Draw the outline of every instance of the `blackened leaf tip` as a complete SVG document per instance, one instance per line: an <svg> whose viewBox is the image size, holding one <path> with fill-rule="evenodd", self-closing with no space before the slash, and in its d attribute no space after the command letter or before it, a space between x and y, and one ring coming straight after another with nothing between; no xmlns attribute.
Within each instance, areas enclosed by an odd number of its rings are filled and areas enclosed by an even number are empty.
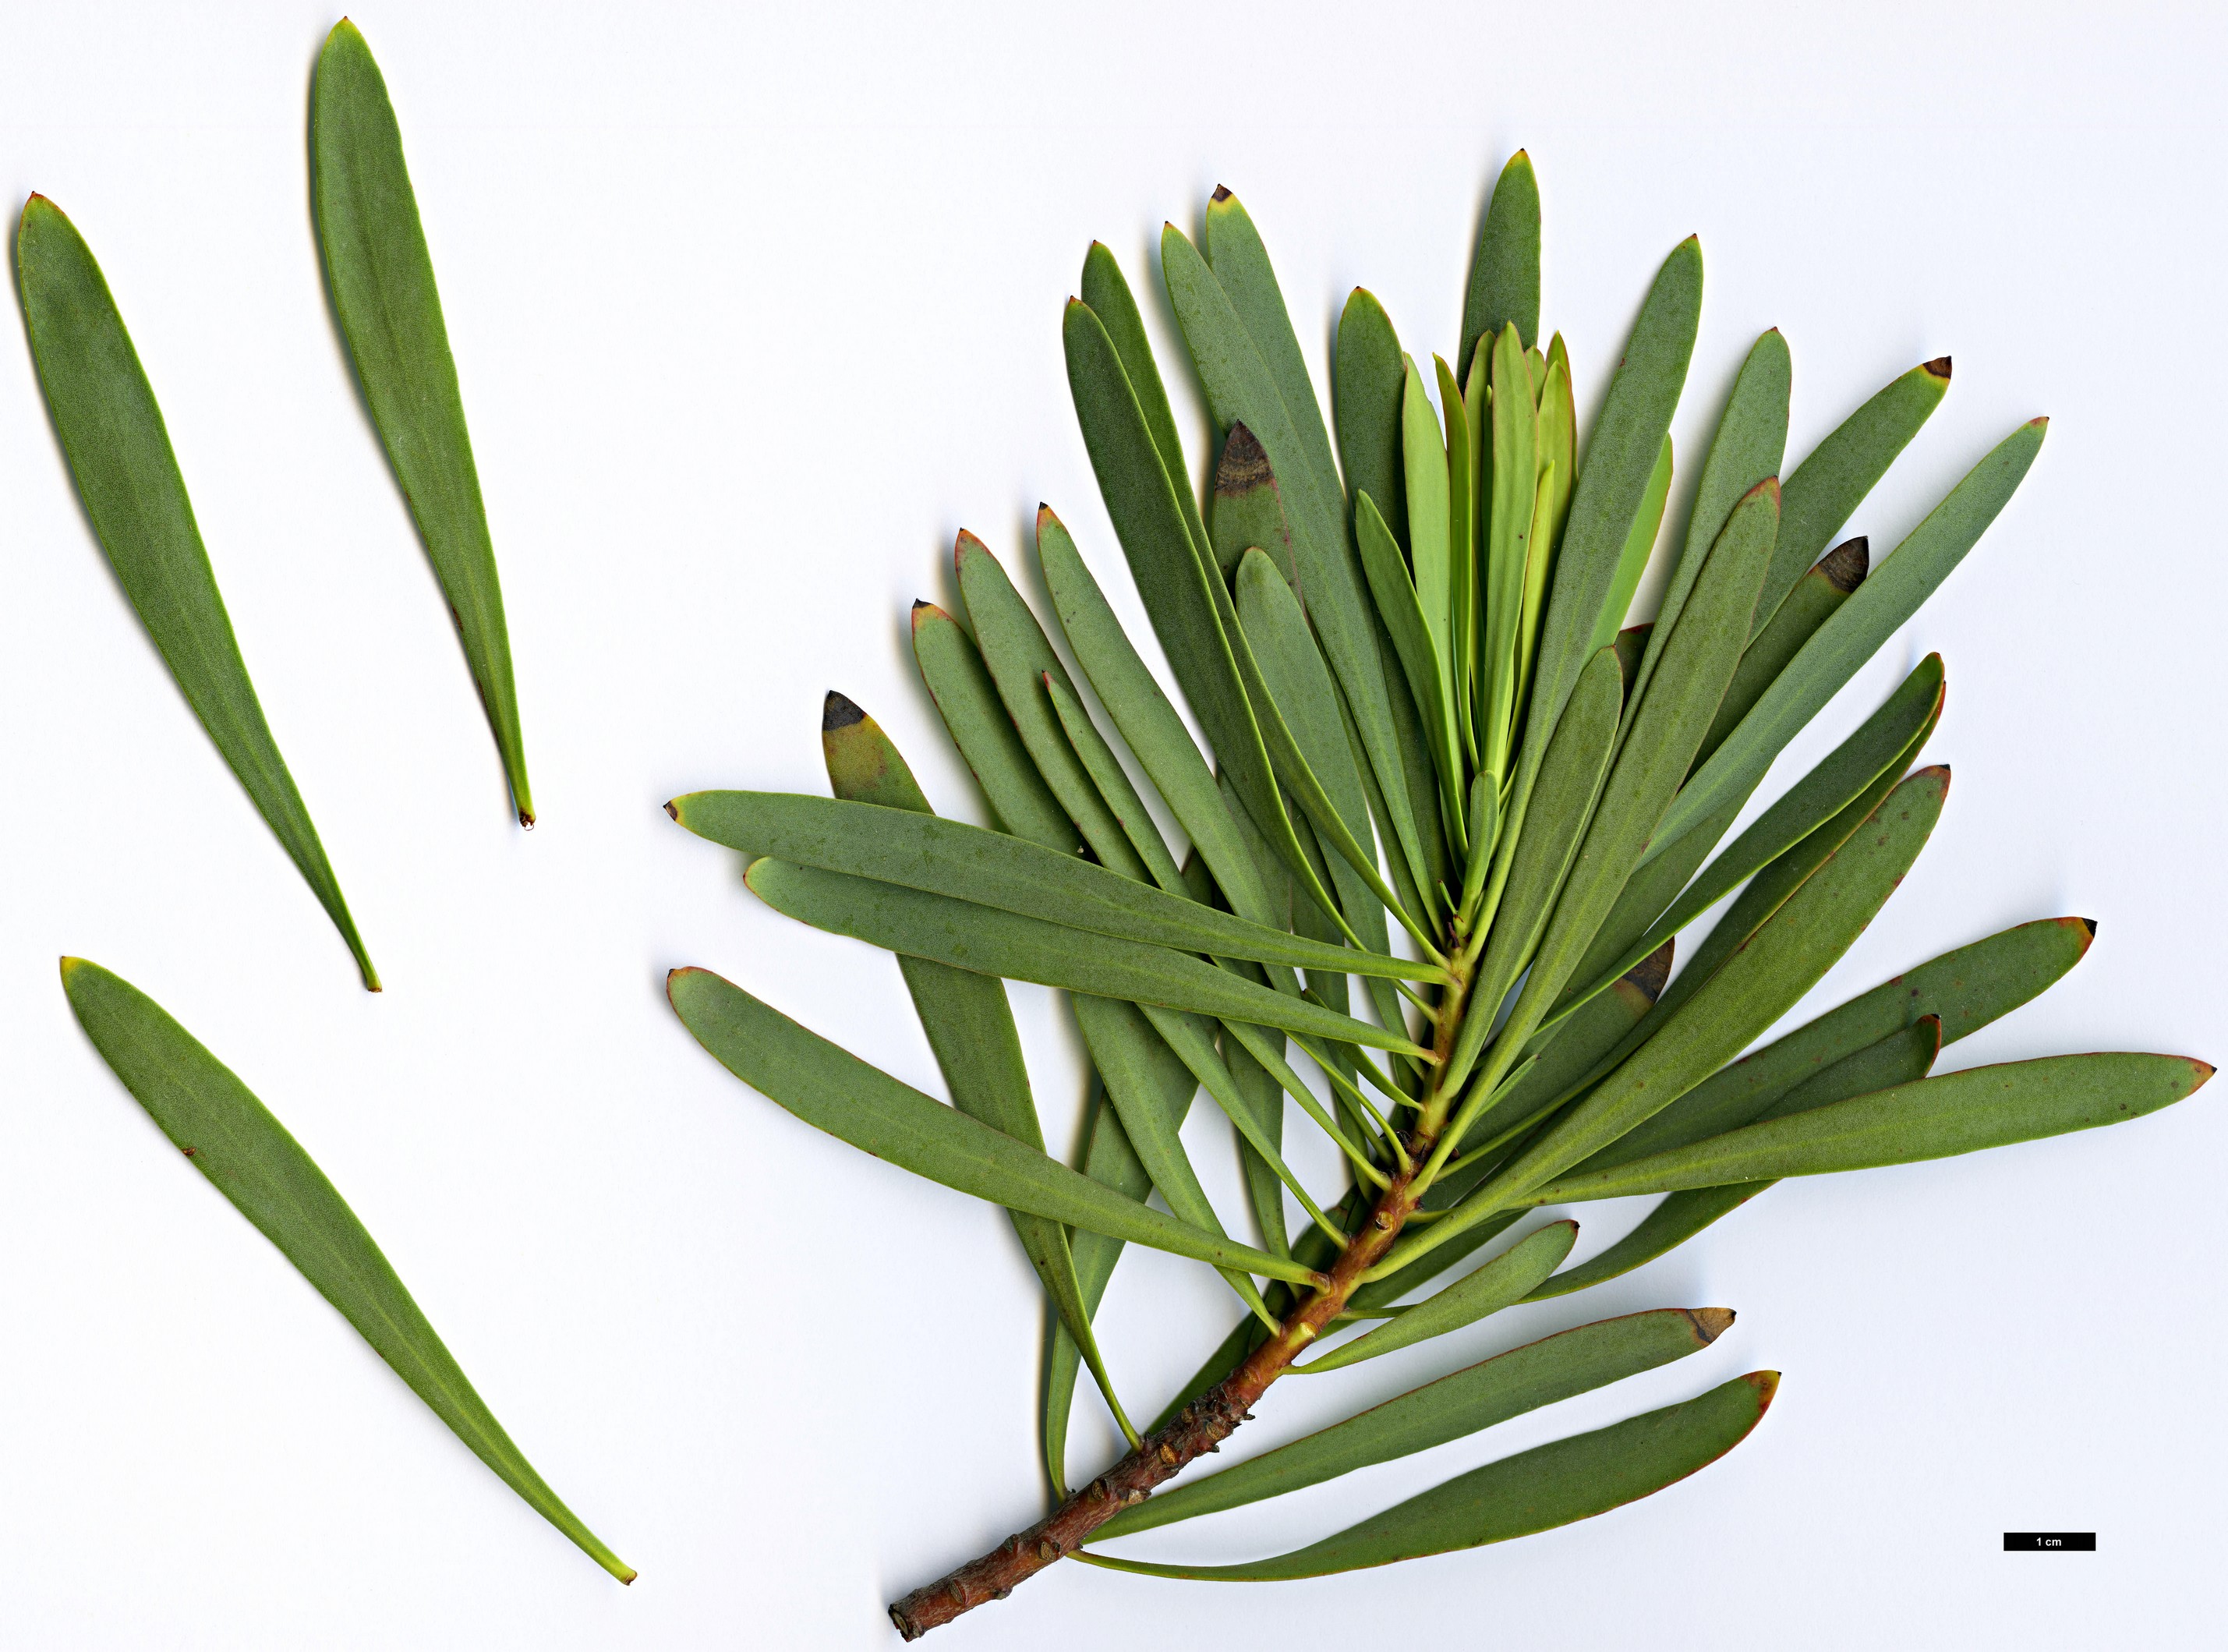
<svg viewBox="0 0 2228 1652"><path fill-rule="evenodd" d="M1846 595L1853 592L1865 579L1869 571L1869 539L1860 535L1829 551L1818 565L1820 571L1835 589Z"/></svg>
<svg viewBox="0 0 2228 1652"><path fill-rule="evenodd" d="M2098 926L2097 920L2084 917L2079 917L2075 920L2084 926L2090 938L2093 940L2097 932Z"/></svg>
<svg viewBox="0 0 2228 1652"><path fill-rule="evenodd" d="M1716 1306L1687 1310L1687 1316L1700 1341L1705 1345L1713 1343L1734 1322L1737 1316L1734 1310Z"/></svg>
<svg viewBox="0 0 2228 1652"><path fill-rule="evenodd" d="M867 715L855 703L840 692L832 689L827 692L823 703L823 734L836 733L864 721Z"/></svg>
<svg viewBox="0 0 2228 1652"><path fill-rule="evenodd" d="M1639 990L1652 1004L1661 996L1672 967L1676 943L1674 936L1629 972L1624 978Z"/></svg>
<svg viewBox="0 0 2228 1652"><path fill-rule="evenodd" d="M677 801L668 801L663 806L664 810L669 817L677 823L680 818L680 815L677 805Z"/></svg>
<svg viewBox="0 0 2228 1652"><path fill-rule="evenodd" d="M1232 425L1216 474L1214 490L1219 496L1235 496L1274 483L1275 479L1268 457L1258 439L1242 421Z"/></svg>
<svg viewBox="0 0 2228 1652"><path fill-rule="evenodd" d="M1933 376L1947 382L1952 378L1952 357L1945 355L1923 363L1923 370Z"/></svg>
<svg viewBox="0 0 2228 1652"><path fill-rule="evenodd" d="M1232 198L1232 192L1225 186L1219 184L1215 187L1211 198L1213 203L1220 204Z"/></svg>

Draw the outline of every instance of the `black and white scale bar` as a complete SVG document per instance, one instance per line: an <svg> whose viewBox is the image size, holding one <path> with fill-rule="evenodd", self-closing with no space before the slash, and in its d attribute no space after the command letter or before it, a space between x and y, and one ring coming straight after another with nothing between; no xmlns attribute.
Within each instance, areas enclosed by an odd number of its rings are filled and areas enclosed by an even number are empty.
<svg viewBox="0 0 2228 1652"><path fill-rule="evenodd" d="M2094 1532L2057 1531L2053 1532L2006 1532L2003 1535L2003 1547L2006 1552L2094 1552L2097 1548L2097 1537Z"/></svg>

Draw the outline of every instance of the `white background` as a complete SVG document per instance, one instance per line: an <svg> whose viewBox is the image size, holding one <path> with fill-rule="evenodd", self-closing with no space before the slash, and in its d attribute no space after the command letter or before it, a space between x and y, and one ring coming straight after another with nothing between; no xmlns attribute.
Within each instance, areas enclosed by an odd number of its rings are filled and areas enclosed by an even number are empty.
<svg viewBox="0 0 2228 1652"><path fill-rule="evenodd" d="M1783 779L1831 746L1926 650L1947 656L1950 708L1930 752L1957 779L1930 850L1808 1011L2013 921L2075 912L2103 924L2089 960L2046 999L1950 1051L1948 1066L2098 1047L2222 1055L2218 581L2224 29L2203 7L1968 5L1136 9L374 4L357 14L393 86L440 282L501 560L541 828L521 835L438 593L356 398L322 293L308 211L304 115L326 7L19 4L0 21L0 187L57 200L100 257L161 400L249 667L388 989L365 996L339 941L189 714L83 526L11 318L0 335L0 1641L26 1648L887 1646L883 1603L1034 1518L1038 1305L1002 1217L813 1133L715 1068L662 1002L669 966L710 965L914 1084L940 1088L888 957L776 919L741 888L736 860L669 824L665 797L714 784L820 789L819 702L840 686L892 731L942 810L981 817L910 664L909 599L951 600L950 541L971 527L1034 589L1021 531L1040 498L1060 510L1126 614L1137 613L1068 411L1057 322L1090 239L1107 240L1152 307L1156 236L1226 182L1261 224L1316 369L1347 290L1369 284L1416 351L1450 349L1482 194L1511 150L1529 146L1546 202L1546 319L1570 339L1585 420L1658 259L1699 230L1709 287L1679 439L1683 483L1750 338L1780 325L1796 361L1791 460L1889 376L1953 351L1950 399L1854 523L1881 555L1986 448L2037 411L2056 420L2026 486L1963 568L1785 759ZM1254 1644L1273 1637L1572 1648L2210 1645L2220 1613L2222 1102L2215 1092L2127 1129L1777 1191L1649 1270L1311 1386L1279 1387L1236 1452L1551 1329L1649 1305L1732 1305L1739 1325L1705 1354L1421 1457L1129 1546L1132 1553L1222 1560L1282 1551L1480 1462L1770 1367L1787 1373L1771 1415L1726 1462L1649 1502L1523 1543L1303 1585L1187 1586L1062 1566L949 1635L955 1648ZM111 966L163 1002L262 1094L350 1198L492 1405L562 1496L643 1573L622 1591L489 1476L150 1126L75 1029L54 976L64 951ZM1118 1379L1148 1412L1228 1324L1230 1303L1204 1269L1131 1252L1103 1320ZM1056 1143L1079 1108L1073 1034L1049 994L1013 993ZM2097 1529L2094 1556L2004 1556L2005 1527ZM1205 419L1153 311L1195 457ZM1090 1473L1110 1436L1085 1399L1073 1466ZM1226 1189L1228 1149L1202 1129L1199 1156ZM1604 1243L1636 1213L1608 1207L1580 1245Z"/></svg>

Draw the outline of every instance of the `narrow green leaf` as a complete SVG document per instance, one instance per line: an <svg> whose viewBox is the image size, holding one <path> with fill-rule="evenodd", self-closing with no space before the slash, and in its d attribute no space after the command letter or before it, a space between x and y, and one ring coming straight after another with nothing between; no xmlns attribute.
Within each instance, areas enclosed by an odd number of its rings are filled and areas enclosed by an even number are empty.
<svg viewBox="0 0 2228 1652"><path fill-rule="evenodd" d="M1472 431L1462 389L1444 359L1434 355L1433 363L1445 422L1446 447L1444 458L1448 477L1450 573L1450 670L1464 723L1469 722L1466 705L1478 648L1478 607L1480 599L1476 554L1482 505L1479 496L1482 432Z"/></svg>
<svg viewBox="0 0 2228 1652"><path fill-rule="evenodd" d="M1404 1037L1243 979L1181 951L1101 934L1080 946L1073 929L957 899L764 856L746 874L750 887L775 909L818 928L854 937L889 951L943 962L962 969L1051 986L1414 1054L1424 1053Z"/></svg>
<svg viewBox="0 0 2228 1652"><path fill-rule="evenodd" d="M1328 432L1264 244L1241 202L1229 189L1217 186L1206 211L1203 222L1206 262L1266 368L1302 448L1302 456L1322 490L1324 500L1335 509L1340 494Z"/></svg>
<svg viewBox="0 0 2228 1652"><path fill-rule="evenodd" d="M1596 624L1591 644L1595 650L1611 644L1621 631L1661 531L1674 472L1674 447L1668 433L1622 551L1617 567ZM1668 623L1660 627L1668 633Z"/></svg>
<svg viewBox="0 0 2228 1652"><path fill-rule="evenodd" d="M1655 618L1655 627L1634 690L1634 700L1644 695L1701 568L1704 554L1715 541L1740 501L1766 478L1780 476L1789 413L1792 364L1783 337L1774 328L1757 338L1744 362L1706 456L1681 553ZM1622 624L1622 611L1608 619L1610 624Z"/></svg>
<svg viewBox="0 0 2228 1652"><path fill-rule="evenodd" d="M1133 294L1110 250L1095 240L1087 252L1081 276L1080 301L1098 323L1119 367L1121 381L1130 394L1189 535L1204 554L1210 541L1194 492L1170 405ZM1074 356L1070 353L1071 380L1073 383Z"/></svg>
<svg viewBox="0 0 2228 1652"><path fill-rule="evenodd" d="M1461 784L1453 702L1445 689L1448 679L1397 544L1372 495L1359 493L1354 512L1356 540L1375 603L1422 720L1447 819L1460 822L1463 812L1450 804L1450 789Z"/></svg>
<svg viewBox="0 0 2228 1652"><path fill-rule="evenodd" d="M1032 614L995 558L977 537L962 529L954 546L957 576L982 656L1005 711L1034 766L1101 864L1121 876L1142 880L1148 870L1061 728L1043 682L1047 676L1072 691L1064 669Z"/></svg>
<svg viewBox="0 0 2228 1652"><path fill-rule="evenodd" d="M1562 1221L1543 1226L1476 1270L1386 1323L1294 1368L1303 1374L1334 1370L1459 1329L1518 1302L1554 1271L1572 1248L1578 1231L1575 1221Z"/></svg>
<svg viewBox="0 0 2228 1652"><path fill-rule="evenodd" d="M1072 400L1101 492L1143 603L1175 676L1203 727L1211 748L1258 829L1296 874L1304 862L1272 772L1266 748L1220 618L1203 526L1194 532L1186 522L1197 514L1170 477L1105 329L1088 307L1072 302L1065 314L1063 337Z"/></svg>
<svg viewBox="0 0 2228 1652"><path fill-rule="evenodd" d="M1681 394L1699 322L1703 266L1698 240L1691 236L1674 249L1658 272L1604 397L1585 451L1559 552L1526 725L1514 816L1520 823L1530 774L1591 650L1587 647L1604 605L1632 523L1639 513Z"/></svg>
<svg viewBox="0 0 2228 1652"><path fill-rule="evenodd" d="M1451 579L1450 506L1443 429L1426 394L1424 375L1412 360L1405 357L1402 407L1402 446L1408 508L1408 547L1418 600L1443 674L1443 691L1451 699L1452 651L1450 631Z"/></svg>
<svg viewBox="0 0 2228 1652"><path fill-rule="evenodd" d="M345 17L330 32L316 68L311 120L312 202L328 291L371 417L444 593L496 745L522 825L535 824L508 633L494 552L436 282L386 84L361 32Z"/></svg>
<svg viewBox="0 0 2228 1652"><path fill-rule="evenodd" d="M910 625L917 663L945 726L983 791L1002 833L1048 849L1065 860L1072 859L1079 841L1076 829L1045 783L1002 706L997 689L975 644L950 614L932 603L915 601ZM669 812L698 834L753 853L745 842L721 834L733 830L724 799L739 794L703 793L668 804ZM809 858L792 848L790 858Z"/></svg>
<svg viewBox="0 0 2228 1652"><path fill-rule="evenodd" d="M381 987L311 820L270 729L240 655L157 401L111 292L88 246L60 208L34 194L22 209L17 242L17 279L30 349L43 397L86 515L112 569L196 717L345 941L369 990Z"/></svg>
<svg viewBox="0 0 2228 1652"><path fill-rule="evenodd" d="M1270 1559L1220 1566L1182 1566L1092 1556L1102 1566L1150 1575L1214 1581L1277 1580L1325 1575L1506 1540L1591 1517L1652 1494L1706 1467L1738 1444L1760 1419L1776 1392L1778 1373L1759 1371L1733 1379L1689 1401L1643 1414L1608 1428L1555 1442L1476 1469L1307 1547Z"/></svg>
<svg viewBox="0 0 2228 1652"><path fill-rule="evenodd" d="M1252 1122L1252 1130L1266 1137L1272 1148L1280 1148L1285 1094L1275 1078L1234 1038L1224 1041L1220 1053ZM1269 1159L1253 1149L1249 1132L1241 1132L1239 1145L1243 1185L1264 1248L1277 1255L1290 1255L1290 1235L1286 1226L1283 1185Z"/></svg>
<svg viewBox="0 0 2228 1652"><path fill-rule="evenodd" d="M1738 727L1687 785L1659 827L1657 836L1666 843L1711 813L1725 797L1755 784L1785 745L1950 574L2010 498L2039 450L2047 420L2038 419L2020 427L1984 458L1809 640Z"/></svg>
<svg viewBox="0 0 2228 1652"><path fill-rule="evenodd" d="M1489 918L1491 927L1474 987L1474 1001L1441 1092L1451 1095L1483 1041L1500 1002L1528 964L1586 832L1614 747L1622 703L1622 676L1612 649L1598 650L1574 691L1536 782L1526 828L1513 855L1498 908Z"/></svg>
<svg viewBox="0 0 2228 1652"><path fill-rule="evenodd" d="M1539 401L1538 457L1543 477L1552 477L1534 532L1553 551L1561 542L1578 474L1576 413L1567 349L1560 333L1553 336L1546 353L1546 375ZM1645 496L1636 522L1649 512Z"/></svg>
<svg viewBox="0 0 2228 1652"><path fill-rule="evenodd" d="M1060 727L1100 797L1155 884L1167 893L1189 898L1181 873L1125 771L1073 690L1047 671L1040 684L1051 702Z"/></svg>
<svg viewBox="0 0 2228 1652"><path fill-rule="evenodd" d="M1864 581L1869 571L1867 540L1860 537L1843 543L1797 580L1770 624L1757 629L1697 754L1697 765L1706 762L1817 630Z"/></svg>
<svg viewBox="0 0 2228 1652"><path fill-rule="evenodd" d="M1478 340L1499 335L1506 326L1514 325L1526 349L1537 340L1540 306L1540 204L1535 172L1526 151L1520 150L1505 163L1482 221L1467 285L1457 366L1466 375Z"/></svg>
<svg viewBox="0 0 2228 1652"><path fill-rule="evenodd" d="M1796 469L1784 486L1782 536L1758 605L1757 628L1759 632L1775 617L1781 601L1847 522L1857 507L1942 400L1950 381L1951 361L1947 355L1917 367L1885 386L1826 438Z"/></svg>
<svg viewBox="0 0 2228 1652"><path fill-rule="evenodd" d="M1118 730L1240 917L1279 930L1290 927L1289 898L1278 916L1240 829L1242 811L1226 807L1213 776L1174 708L1130 643L1066 530L1048 507L1039 507L1035 547L1058 620L1081 669Z"/></svg>
<svg viewBox="0 0 2228 1652"><path fill-rule="evenodd" d="M1385 525L1396 542L1406 535L1406 505L1401 439L1404 358L1393 325L1375 296L1356 286L1342 311L1337 331L1333 373L1334 404L1340 461L1351 509L1358 509L1359 496L1366 492L1376 503Z"/></svg>
<svg viewBox="0 0 2228 1652"><path fill-rule="evenodd" d="M637 1574L599 1541L541 1478L478 1395L372 1239L337 1191L282 1124L232 1072L151 1000L109 971L80 958L61 960L62 983L74 1013L101 1057L170 1141L363 1336L375 1350L471 1450L527 1502L622 1584Z"/></svg>
<svg viewBox="0 0 2228 1652"><path fill-rule="evenodd" d="M1045 922L1159 947L1308 968L1427 980L1444 979L1434 966L1333 946L1258 925L1021 839L940 817L797 794L734 791L693 793L674 800L667 807L679 823L700 836L741 851L939 894Z"/></svg>
<svg viewBox="0 0 2228 1652"><path fill-rule="evenodd" d="M2116 1053L2059 1056L1967 1070L1754 1124L1723 1136L1538 1190L1537 1202L1560 1202L1883 1167L1950 1156L2128 1121L2178 1102L2202 1085L2214 1072L2210 1065L2186 1057Z"/></svg>
<svg viewBox="0 0 2228 1652"><path fill-rule="evenodd" d="M1129 1141L1174 1216L1200 1232L1224 1240L1227 1233L1200 1183L1177 1132L1197 1087L1195 1079L1136 1003L1078 994L1072 998L1079 1029ZM1251 1313L1265 1321L1270 1315L1252 1280L1242 1271L1225 1266L1222 1275Z"/></svg>
<svg viewBox="0 0 2228 1652"><path fill-rule="evenodd" d="M900 968L955 1107L1041 1152L1042 1131L1003 982L919 958L900 956ZM878 724L847 697L831 690L823 708L823 747L832 788L839 797L925 814L933 813L905 759ZM1132 1444L1136 1441L1094 1341L1066 1230L1058 1224L1021 1211L1008 1211L1015 1233L1061 1322L1079 1347L1112 1413Z"/></svg>
<svg viewBox="0 0 2228 1652"><path fill-rule="evenodd" d="M2096 931L2086 919L2060 918L2021 925L1939 956L1836 1008L1712 1076L1591 1161L1588 1169L1680 1147L1749 1124L1789 1091L1846 1058L1930 1015L1939 1019L1944 1046L1969 1034L2039 995L2084 957Z"/></svg>
<svg viewBox="0 0 2228 1652"><path fill-rule="evenodd" d="M996 1204L1225 1267L1312 1284L1321 1277L1292 1262L1226 1240L1141 1204L861 1062L716 975L694 968L673 970L666 990L678 1016L708 1052L737 1077L808 1124L925 1178Z"/></svg>
<svg viewBox="0 0 2228 1652"><path fill-rule="evenodd" d="M1303 375L1287 399L1297 345L1275 347L1284 368L1271 367L1252 330L1275 329L1289 338L1290 325L1252 226L1226 195L1209 213L1213 247L1224 266L1219 274L1173 226L1164 227L1162 242L1163 282L1214 419L1225 430L1242 422L1260 442L1280 486L1306 611L1354 719L1369 763L1377 774L1402 853L1416 866L1424 859L1387 702L1386 666L1348 530L1345 499L1320 411ZM1214 746L1226 763L1229 756L1218 738ZM1241 785L1250 810L1257 802Z"/></svg>
<svg viewBox="0 0 2228 1652"><path fill-rule="evenodd" d="M1687 1356L1709 1346L1732 1320L1728 1309L1664 1309L1642 1312L1574 1328L1455 1372L1328 1428L1200 1479L1173 1486L1114 1517L1095 1534L1106 1540L1264 1500L1461 1438L1530 1412Z"/></svg>
<svg viewBox="0 0 2228 1652"><path fill-rule="evenodd" d="M1514 326L1503 330L1491 344L1491 477L1485 601L1489 638L1482 660L1481 694L1487 709L1478 746L1483 765L1498 782L1506 775L1516 727L1523 659L1530 637L1524 626L1526 596L1544 583L1544 566L1536 567L1533 532L1540 489L1537 458L1538 413L1528 391L1528 369ZM1543 740L1551 724L1540 729Z"/></svg>

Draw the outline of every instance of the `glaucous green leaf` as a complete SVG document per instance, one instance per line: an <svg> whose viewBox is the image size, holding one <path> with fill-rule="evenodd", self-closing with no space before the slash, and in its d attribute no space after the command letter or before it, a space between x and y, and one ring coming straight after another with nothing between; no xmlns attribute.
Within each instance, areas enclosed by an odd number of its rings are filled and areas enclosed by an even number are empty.
<svg viewBox="0 0 2228 1652"><path fill-rule="evenodd" d="M198 720L347 944L368 990L381 986L311 818L276 743L240 655L159 408L117 306L88 246L57 206L35 193L23 207L16 246L18 290L39 386L86 515L115 574Z"/></svg>
<svg viewBox="0 0 2228 1652"><path fill-rule="evenodd" d="M506 1484L618 1580L629 1584L637 1576L558 1499L506 1433L433 1329L372 1238L329 1180L282 1124L232 1072L157 1005L123 979L81 958L62 959L61 979L74 1014L102 1058L169 1139L346 1319L447 1427Z"/></svg>
<svg viewBox="0 0 2228 1652"><path fill-rule="evenodd" d="M1468 280L1457 367L1466 375L1478 340L1498 336L1504 328L1514 324L1525 348L1529 349L1538 337L1541 298L1540 252L1540 207L1536 175L1526 150L1520 150L1509 159L1500 176L1482 222Z"/></svg>
<svg viewBox="0 0 2228 1652"><path fill-rule="evenodd" d="M1404 358L1393 325L1380 303L1366 288L1355 287L1341 313L1333 366L1334 408L1341 466L1351 509L1358 509L1359 496L1366 492L1376 503L1384 523L1397 543L1406 535L1406 509L1401 434Z"/></svg>
<svg viewBox="0 0 2228 1652"><path fill-rule="evenodd" d="M494 551L433 271L386 83L359 29L345 17L330 32L316 67L311 118L311 195L326 285L369 413L443 591L499 752L520 821L535 823L507 627Z"/></svg>
<svg viewBox="0 0 2228 1652"><path fill-rule="evenodd" d="M1078 830L1044 782L1005 711L976 646L952 617L933 603L914 602L910 625L917 663L945 727L982 789L1003 835L1030 842L1072 861L1079 844ZM689 829L748 853L759 852L720 834L736 829L734 808L725 800L730 797L773 797L780 794L700 794L669 804L667 811ZM799 851L788 858L810 859Z"/></svg>

